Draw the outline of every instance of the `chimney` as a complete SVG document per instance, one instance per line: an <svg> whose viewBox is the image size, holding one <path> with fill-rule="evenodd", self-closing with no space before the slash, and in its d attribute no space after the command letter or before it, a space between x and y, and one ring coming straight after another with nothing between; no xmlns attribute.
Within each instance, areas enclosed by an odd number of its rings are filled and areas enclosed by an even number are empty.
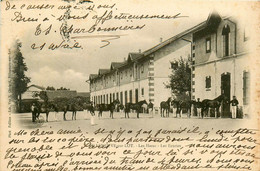
<svg viewBox="0 0 260 171"><path fill-rule="evenodd" d="M161 44L163 40L163 39L161 36L160 41Z"/></svg>
<svg viewBox="0 0 260 171"><path fill-rule="evenodd" d="M139 49L139 53L141 53L141 49Z"/></svg>

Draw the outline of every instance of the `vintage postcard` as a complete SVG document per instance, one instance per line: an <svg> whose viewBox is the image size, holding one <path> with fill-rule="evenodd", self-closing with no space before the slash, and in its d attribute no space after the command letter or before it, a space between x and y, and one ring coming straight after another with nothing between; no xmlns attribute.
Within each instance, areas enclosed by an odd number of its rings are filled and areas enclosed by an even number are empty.
<svg viewBox="0 0 260 171"><path fill-rule="evenodd" d="M225 170L260 171L259 104L259 34L260 19L259 14L260 3L256 1L185 1L97 0L0 0L0 68L1 73L0 86L1 90L0 113L0 171L17 171L124 170L190 170L205 171Z"/></svg>

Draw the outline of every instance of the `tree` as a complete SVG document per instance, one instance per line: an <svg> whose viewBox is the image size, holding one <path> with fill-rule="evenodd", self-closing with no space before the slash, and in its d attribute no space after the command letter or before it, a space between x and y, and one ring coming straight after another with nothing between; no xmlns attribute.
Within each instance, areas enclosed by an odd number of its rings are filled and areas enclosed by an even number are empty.
<svg viewBox="0 0 260 171"><path fill-rule="evenodd" d="M56 89L52 86L49 86L45 89L48 90L54 90Z"/></svg>
<svg viewBox="0 0 260 171"><path fill-rule="evenodd" d="M21 52L20 48L22 47L22 43L17 40L14 44L12 48L9 49L9 63L10 61L9 70L9 84L10 100L14 102L16 107L16 111L18 108L20 113L21 109L21 101L22 95L27 89L28 83L30 82L30 78L25 75L25 73L28 69L24 61L24 58Z"/></svg>
<svg viewBox="0 0 260 171"><path fill-rule="evenodd" d="M172 69L172 73L169 77L170 79L169 83L166 84L166 88L170 88L173 94L178 98L182 99L189 98L191 89L191 70L189 66L190 59L186 60L181 57L178 61L171 62Z"/></svg>
<svg viewBox="0 0 260 171"><path fill-rule="evenodd" d="M69 88L61 87L58 89L56 90L71 90Z"/></svg>

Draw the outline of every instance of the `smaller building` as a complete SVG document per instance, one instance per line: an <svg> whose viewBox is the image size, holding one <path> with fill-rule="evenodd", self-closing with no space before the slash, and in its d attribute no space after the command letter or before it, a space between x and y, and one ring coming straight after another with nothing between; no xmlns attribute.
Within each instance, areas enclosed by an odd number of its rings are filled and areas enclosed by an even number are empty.
<svg viewBox="0 0 260 171"><path fill-rule="evenodd" d="M34 85L30 85L27 89L26 92L23 93L22 96L21 108L21 112L29 112L32 110L30 109L33 103L37 102L42 101L39 96L36 96L37 93L38 95L41 91L45 91L45 88L41 86L36 85L32 84Z"/></svg>

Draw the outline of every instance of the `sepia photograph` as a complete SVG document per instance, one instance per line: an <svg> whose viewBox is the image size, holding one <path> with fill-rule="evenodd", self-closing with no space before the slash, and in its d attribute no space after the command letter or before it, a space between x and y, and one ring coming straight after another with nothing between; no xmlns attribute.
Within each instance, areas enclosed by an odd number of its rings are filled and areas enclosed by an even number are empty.
<svg viewBox="0 0 260 171"><path fill-rule="evenodd" d="M249 1L184 1L147 1L129 0L122 2L116 0L104 1L87 0L23 1L2 0L0 13L1 67L1 97L0 170L29 170L65 171L70 170L224 170L249 170L256 171L260 169L259 162L259 82L258 56L259 44L259 2Z"/></svg>

